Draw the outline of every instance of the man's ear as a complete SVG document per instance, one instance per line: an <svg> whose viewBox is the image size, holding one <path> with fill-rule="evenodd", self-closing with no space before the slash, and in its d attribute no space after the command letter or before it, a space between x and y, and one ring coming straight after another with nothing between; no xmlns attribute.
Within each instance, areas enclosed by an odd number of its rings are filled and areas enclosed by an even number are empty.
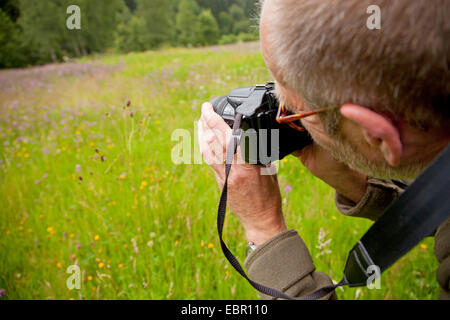
<svg viewBox="0 0 450 320"><path fill-rule="evenodd" d="M400 165L399 164L402 153L402 144L399 131L389 118L384 116L369 109L357 105L349 104L344 104L340 109L342 116L361 126L364 138L368 144L374 148L379 149L382 154L389 165L394 166Z"/></svg>

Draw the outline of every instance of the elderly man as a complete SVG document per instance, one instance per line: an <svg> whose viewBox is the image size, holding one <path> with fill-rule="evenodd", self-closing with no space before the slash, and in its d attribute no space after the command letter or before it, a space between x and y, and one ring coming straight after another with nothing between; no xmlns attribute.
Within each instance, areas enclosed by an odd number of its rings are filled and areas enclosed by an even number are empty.
<svg viewBox="0 0 450 320"><path fill-rule="evenodd" d="M410 180L416 178L422 171L450 142L449 111L449 59L450 5L449 1L401 0L392 1L360 0L333 1L317 0L266 0L263 4L260 23L261 50L266 64L275 80L278 99L294 114L326 107L333 107L325 112L302 119L301 124L312 136L314 143L295 154L309 170L336 190L335 203L343 214L376 220L404 189L405 185L390 179ZM255 245L244 263L252 280L278 289L292 296L302 297L332 282L326 274L316 271L307 248L296 230L287 229L283 215L279 187L275 176L260 175L259 166L240 164L232 167L228 183L228 204L245 229L247 240ZM202 106L200 146L204 158L212 158L217 144L226 149L226 141L217 135L206 133L210 128L226 132L231 129L213 110L211 104L207 103ZM438 228L435 234L435 253L440 265L437 271L437 279L443 290L440 298L450 298L449 286L450 272L450 218ZM370 30L366 25L368 17L367 6L377 4L381 10L381 29ZM224 182L224 164L211 163L220 187ZM337 298L335 292L325 298Z"/></svg>

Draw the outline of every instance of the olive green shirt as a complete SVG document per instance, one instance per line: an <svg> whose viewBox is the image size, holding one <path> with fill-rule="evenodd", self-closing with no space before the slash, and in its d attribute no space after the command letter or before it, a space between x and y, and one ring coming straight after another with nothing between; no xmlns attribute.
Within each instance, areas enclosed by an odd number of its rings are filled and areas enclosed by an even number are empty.
<svg viewBox="0 0 450 320"><path fill-rule="evenodd" d="M331 285L332 281L329 276L321 272L316 271L312 258L304 242L295 230L290 229L282 232L265 243L259 246L247 256L244 264L251 279L262 284L278 289L291 296L298 297L307 295L324 286ZM404 186L393 181L370 178L368 182L368 186L365 194L359 203L355 203L339 194L335 193L335 202L338 209L344 215L355 217L361 217L376 220L384 211L404 190ZM437 281L442 289L441 299L450 299L450 218L438 227L435 236L434 252L439 264L436 274ZM337 294L333 291L322 299L337 299ZM262 295L263 299L275 299L268 296Z"/></svg>

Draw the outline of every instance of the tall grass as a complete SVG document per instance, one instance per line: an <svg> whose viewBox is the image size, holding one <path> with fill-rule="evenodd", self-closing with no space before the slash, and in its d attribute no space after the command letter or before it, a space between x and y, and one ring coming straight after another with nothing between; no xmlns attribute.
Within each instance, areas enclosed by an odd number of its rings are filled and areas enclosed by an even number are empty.
<svg viewBox="0 0 450 320"><path fill-rule="evenodd" d="M199 156L194 133L194 122L199 119L201 103L238 87L260 83L271 79L256 44L199 49L170 49L165 51L102 56L66 64L0 72L0 151L0 285L6 299L258 299L259 295L233 270L221 253L215 225L219 189L208 165L175 165L170 158L176 141L170 140L174 129L184 128L191 132L192 157ZM288 227L297 229L311 251L317 270L327 273L335 280L340 280L348 251L370 225L369 221L341 216L334 207L332 189L308 173L296 158L290 156L280 163L279 177ZM434 277L437 264L433 254L433 239L427 239L382 276L380 290L346 288L337 292L341 299L429 299L438 297L439 289ZM243 261L246 244L243 230L235 217L228 215L224 237L232 250ZM68 290L66 268L75 264L80 267L82 274L81 289Z"/></svg>

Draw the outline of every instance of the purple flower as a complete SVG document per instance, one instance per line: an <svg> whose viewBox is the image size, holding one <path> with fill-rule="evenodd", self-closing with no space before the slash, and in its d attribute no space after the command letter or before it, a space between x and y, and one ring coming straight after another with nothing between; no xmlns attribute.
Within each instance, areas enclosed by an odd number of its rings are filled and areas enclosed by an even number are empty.
<svg viewBox="0 0 450 320"><path fill-rule="evenodd" d="M288 193L293 189L291 185L286 185L284 189L285 192Z"/></svg>
<svg viewBox="0 0 450 320"><path fill-rule="evenodd" d="M2 144L5 146L9 146L10 142L9 144L9 141L6 141Z"/></svg>
<svg viewBox="0 0 450 320"><path fill-rule="evenodd" d="M80 164L76 164L75 169L77 173L80 173L81 171L81 165Z"/></svg>
<svg viewBox="0 0 450 320"><path fill-rule="evenodd" d="M0 299L4 297L3 296L6 294L6 290L4 289L0 289Z"/></svg>
<svg viewBox="0 0 450 320"><path fill-rule="evenodd" d="M81 248L81 244L79 243L77 243L76 248L79 249Z"/></svg>

